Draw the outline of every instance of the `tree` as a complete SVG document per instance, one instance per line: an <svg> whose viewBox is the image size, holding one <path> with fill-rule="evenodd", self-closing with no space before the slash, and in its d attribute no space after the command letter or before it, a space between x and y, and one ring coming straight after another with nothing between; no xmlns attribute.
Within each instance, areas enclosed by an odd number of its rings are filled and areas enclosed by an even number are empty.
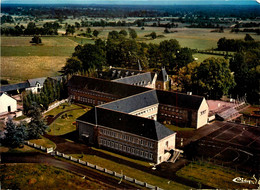
<svg viewBox="0 0 260 190"><path fill-rule="evenodd" d="M247 101L251 103L259 104L259 90L260 92L259 85L260 81L259 77L260 61L260 50L256 49L249 49L248 51L244 52L239 52L234 55L230 60L230 68L234 73L235 81L237 84L233 90L232 89L232 94L234 98L241 97L245 97L243 96L247 95Z"/></svg>
<svg viewBox="0 0 260 190"><path fill-rule="evenodd" d="M99 34L99 31L95 30L94 29L93 34L96 38Z"/></svg>
<svg viewBox="0 0 260 190"><path fill-rule="evenodd" d="M175 57L176 66L177 68L181 68L188 64L189 63L190 63L194 60L192 54L192 50L188 48L181 48L179 52L176 53L176 59Z"/></svg>
<svg viewBox="0 0 260 190"><path fill-rule="evenodd" d="M245 38L243 39L246 41L254 41L254 39L250 34L246 34Z"/></svg>
<svg viewBox="0 0 260 190"><path fill-rule="evenodd" d="M130 28L128 29L129 31L129 36L133 39L137 38L137 34L135 30Z"/></svg>
<svg viewBox="0 0 260 190"><path fill-rule="evenodd" d="M176 64L174 60L175 60L176 54L179 50L180 52L180 46L178 41L174 39L170 39L172 40L165 40L161 42L160 41L159 48L161 54L161 58L162 66L166 66L167 67L171 70L174 70L172 69L176 68Z"/></svg>
<svg viewBox="0 0 260 190"><path fill-rule="evenodd" d="M120 37L120 36L118 32L113 30L114 31L109 32L108 36L108 40L110 39L113 40L121 38Z"/></svg>
<svg viewBox="0 0 260 190"><path fill-rule="evenodd" d="M80 23L76 22L75 21L75 26L79 31L80 27Z"/></svg>
<svg viewBox="0 0 260 190"><path fill-rule="evenodd" d="M34 36L30 42L31 43L39 44L43 42L42 41L40 37L38 36Z"/></svg>
<svg viewBox="0 0 260 190"><path fill-rule="evenodd" d="M193 82L192 86L193 92L194 92L200 95L207 95L212 98L217 99L218 99L224 95L227 95L230 88L233 88L235 85L234 77L231 73L227 60L221 58L217 58L217 59L212 57L205 60L200 64L200 66L195 68L194 75L190 78Z"/></svg>
<svg viewBox="0 0 260 190"><path fill-rule="evenodd" d="M87 29L87 33L90 34L91 34L91 28L88 27Z"/></svg>
<svg viewBox="0 0 260 190"><path fill-rule="evenodd" d="M200 64L195 61L194 61L181 68L180 69L178 73L178 86L181 87L182 91L186 92L194 90L193 89L193 81L191 79L192 77L195 73L196 68L199 67Z"/></svg>
<svg viewBox="0 0 260 190"><path fill-rule="evenodd" d="M157 36L156 32L152 32L150 35L152 39L155 39Z"/></svg>
<svg viewBox="0 0 260 190"><path fill-rule="evenodd" d="M17 124L13 123L12 119L9 118L7 122L6 121L6 126L4 130L2 135L1 136L1 142L6 145L12 147L17 147L24 144L24 141L26 138L27 137L26 126L24 123L19 124L21 125L15 125Z"/></svg>
<svg viewBox="0 0 260 190"><path fill-rule="evenodd" d="M29 111L28 112L28 116L32 117L31 118L31 122L28 125L28 134L29 138L33 139L37 139L42 135L44 134L46 129L47 129L47 126L44 122L42 118L42 117L39 105L38 105L34 102L33 102L30 107Z"/></svg>
<svg viewBox="0 0 260 190"><path fill-rule="evenodd" d="M100 69L103 67L101 66L105 64L105 57L106 59L105 53L102 47L98 46L94 44L85 44L80 50L73 53L73 56L78 58L82 63L82 70L86 71L90 69L91 68Z"/></svg>
<svg viewBox="0 0 260 190"><path fill-rule="evenodd" d="M118 33L126 37L128 34L126 30L123 29Z"/></svg>
<svg viewBox="0 0 260 190"><path fill-rule="evenodd" d="M82 71L83 68L81 60L80 60L76 57L72 57L68 59L67 60L67 61L65 65L62 69L61 71L63 74L64 75L71 75L79 72Z"/></svg>

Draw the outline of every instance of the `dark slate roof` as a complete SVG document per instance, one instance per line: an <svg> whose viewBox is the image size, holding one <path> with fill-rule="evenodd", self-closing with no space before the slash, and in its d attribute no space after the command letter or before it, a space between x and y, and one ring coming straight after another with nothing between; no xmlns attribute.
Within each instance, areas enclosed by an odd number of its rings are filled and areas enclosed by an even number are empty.
<svg viewBox="0 0 260 190"><path fill-rule="evenodd" d="M84 90L85 89L111 94L121 98L133 95L150 90L151 89L139 86L135 86L121 83L104 80L102 79L85 77L81 76L74 75L68 82L68 86L71 87Z"/></svg>
<svg viewBox="0 0 260 190"><path fill-rule="evenodd" d="M55 76L53 77L47 77L49 78L56 81L62 81L63 80L63 76Z"/></svg>
<svg viewBox="0 0 260 190"><path fill-rule="evenodd" d="M98 125L118 130L134 134L140 136L155 140L157 141L175 133L176 132L174 132L158 122L151 119L148 119L124 113L114 111L96 107L91 110L77 119L77 121L84 121L90 123L95 124L95 110L96 108L97 118L97 125Z"/></svg>
<svg viewBox="0 0 260 190"><path fill-rule="evenodd" d="M30 85L30 87L32 87L36 86L37 82L38 84L39 82L42 87L46 79L46 77L41 77L43 78L28 79L28 81Z"/></svg>
<svg viewBox="0 0 260 190"><path fill-rule="evenodd" d="M100 107L112 110L126 113L130 113L136 110L149 106L159 103L157 97L155 89L150 91L146 92L135 95L125 98L121 99L99 106Z"/></svg>
<svg viewBox="0 0 260 190"><path fill-rule="evenodd" d="M181 93L172 92L159 90L156 90L157 95L159 102L159 103L164 104L170 105L178 107L186 108L191 109L198 110L204 98L205 97L194 95L189 95Z"/></svg>
<svg viewBox="0 0 260 190"><path fill-rule="evenodd" d="M143 73L143 71L135 70L131 69L115 68L111 68L109 72L110 77L113 79L124 77L136 75L140 73Z"/></svg>
<svg viewBox="0 0 260 190"><path fill-rule="evenodd" d="M122 78L113 80L114 82L118 82L128 84L135 85L144 86L148 84L148 82L152 83L152 74L149 72L145 73L143 73L131 76L129 76Z"/></svg>
<svg viewBox="0 0 260 190"><path fill-rule="evenodd" d="M19 89L17 90L24 89L30 87L29 83L27 82L23 82L21 83L13 84L0 86L0 91L5 92L13 91Z"/></svg>
<svg viewBox="0 0 260 190"><path fill-rule="evenodd" d="M168 75L165 69L166 68L162 68L161 72L158 74L158 76L157 80L165 82L168 81L167 78Z"/></svg>

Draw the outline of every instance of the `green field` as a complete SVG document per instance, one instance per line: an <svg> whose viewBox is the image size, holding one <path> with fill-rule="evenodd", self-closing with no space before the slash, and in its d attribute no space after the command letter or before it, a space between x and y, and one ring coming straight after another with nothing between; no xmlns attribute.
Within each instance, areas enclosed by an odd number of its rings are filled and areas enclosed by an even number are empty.
<svg viewBox="0 0 260 190"><path fill-rule="evenodd" d="M196 61L200 62L204 61L206 59L211 57L218 58L224 58L224 56L216 55L204 54L200 53L197 53L193 54L193 56L194 60L195 58L199 59Z"/></svg>
<svg viewBox="0 0 260 190"><path fill-rule="evenodd" d="M6 189L65 189L107 189L111 188L110 186L98 181L98 180L90 178L84 179L81 177L55 167L42 164L9 164L7 165L1 165L0 174L1 172L1 188Z"/></svg>
<svg viewBox="0 0 260 190"><path fill-rule="evenodd" d="M254 176L249 176L236 171L229 168L226 168L206 162L203 162L195 161L186 166L177 172L177 175L194 181L208 185L215 188L226 189L250 189L254 188L254 187L248 184L241 184L233 182L232 180L237 177L245 177L246 179L250 179Z"/></svg>
<svg viewBox="0 0 260 190"><path fill-rule="evenodd" d="M60 116L50 125L48 130L48 134L53 135L63 135L72 132L76 130L76 126L74 122L75 122L77 118L87 112L90 109L84 109L79 106L76 105L72 105L68 106L67 104L63 104L66 105L64 109L63 110L63 105L60 106L46 113L45 115L52 115L54 116L61 112L66 111L68 111ZM77 109L75 110L69 111L67 110L72 110L70 109ZM67 115L66 117L64 116Z"/></svg>

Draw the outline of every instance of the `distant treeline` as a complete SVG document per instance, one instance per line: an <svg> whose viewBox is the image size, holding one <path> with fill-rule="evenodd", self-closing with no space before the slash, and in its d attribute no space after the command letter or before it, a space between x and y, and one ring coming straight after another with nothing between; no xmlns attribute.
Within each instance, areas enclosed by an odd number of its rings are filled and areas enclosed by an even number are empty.
<svg viewBox="0 0 260 190"><path fill-rule="evenodd" d="M21 15L32 16L37 18L48 19L52 19L67 18L71 15L73 18L86 17L112 18L119 17L123 18L132 17L181 17L186 16L187 18L194 15L199 18L204 17L210 18L211 17L232 17L244 19L248 19L255 18L260 16L260 8L259 6L221 5L154 5L68 5L70 6L62 5L20 5L2 4L1 11L10 15Z"/></svg>
<svg viewBox="0 0 260 190"><path fill-rule="evenodd" d="M1 27L1 34L4 35L18 36L25 35L58 35L58 29L62 27L61 26L59 23L55 22L48 22L43 25L43 27L36 27L35 23L34 22L29 22L26 29L23 25L17 25L13 28L5 28Z"/></svg>

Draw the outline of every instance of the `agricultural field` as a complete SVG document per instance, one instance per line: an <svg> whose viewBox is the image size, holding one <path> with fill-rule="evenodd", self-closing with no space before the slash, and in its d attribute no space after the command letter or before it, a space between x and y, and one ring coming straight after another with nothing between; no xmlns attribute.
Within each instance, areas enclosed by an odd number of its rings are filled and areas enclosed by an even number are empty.
<svg viewBox="0 0 260 190"><path fill-rule="evenodd" d="M164 27L147 27L143 30L139 27L130 27L136 30L138 36L137 40L141 42L150 43L159 43L164 40L174 39L178 40L182 47L190 47L188 48L203 50L215 48L217 47L217 41L223 37L237 39L242 39L245 37L245 33L240 33L236 34L234 33L230 33L230 30L228 29L223 33L215 33L209 32L213 29L191 28L179 28L169 29L172 33L164 34ZM92 31L96 29L100 32L98 37L103 39L107 38L109 32L113 30L119 31L124 28L127 32L128 27L91 27ZM153 40L144 36L154 31L158 35L163 35L166 37L157 38ZM256 40L260 40L260 37L255 34L249 34ZM81 28L85 31L86 31L86 28ZM81 31L76 32L81 34Z"/></svg>
<svg viewBox="0 0 260 190"><path fill-rule="evenodd" d="M51 76L55 76L59 75L58 71L65 65L66 59L70 57L73 52L75 47L78 43L66 37L42 37L42 45L33 45L29 42L32 37L1 37L1 78L9 81L9 83L15 83L26 80L32 78Z"/></svg>
<svg viewBox="0 0 260 190"><path fill-rule="evenodd" d="M1 187L4 189L105 189L112 188L107 185L92 178L84 179L81 177L70 173L64 170L59 169L52 166L41 164L9 164L7 165L1 165L0 174L1 172Z"/></svg>

